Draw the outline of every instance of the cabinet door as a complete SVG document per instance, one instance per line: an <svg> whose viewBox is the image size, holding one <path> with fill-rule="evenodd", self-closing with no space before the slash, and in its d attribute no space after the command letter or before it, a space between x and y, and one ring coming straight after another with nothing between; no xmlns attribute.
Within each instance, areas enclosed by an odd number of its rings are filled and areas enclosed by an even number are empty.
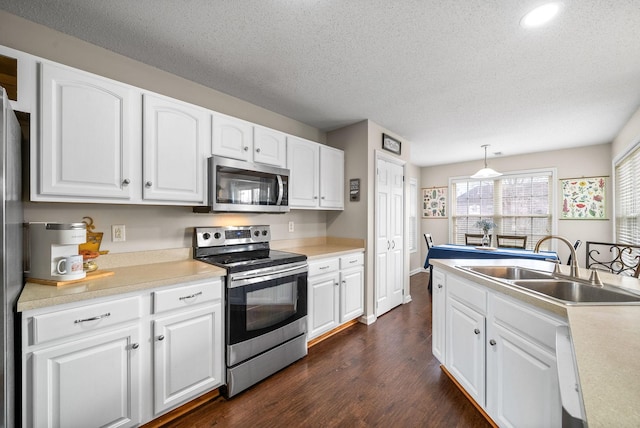
<svg viewBox="0 0 640 428"><path fill-rule="evenodd" d="M340 294L340 324L356 318L364 313L364 267L360 267L351 269L341 272L340 277L341 281Z"/></svg>
<svg viewBox="0 0 640 428"><path fill-rule="evenodd" d="M320 146L320 174L319 178L320 194L320 207L327 208L335 208L344 209L344 152L340 150L324 146Z"/></svg>
<svg viewBox="0 0 640 428"><path fill-rule="evenodd" d="M435 269L433 270L432 289L432 350L433 354L441 363L445 363L445 295L445 274Z"/></svg>
<svg viewBox="0 0 640 428"><path fill-rule="evenodd" d="M287 165L290 171L289 188L289 203L290 207L315 208L319 206L319 144L295 138L288 137L287 142Z"/></svg>
<svg viewBox="0 0 640 428"><path fill-rule="evenodd" d="M446 316L446 366L450 373L455 377L474 400L481 406L485 407L485 317L450 296L447 301Z"/></svg>
<svg viewBox="0 0 640 428"><path fill-rule="evenodd" d="M206 164L211 138L210 114L207 110L191 105L159 97L145 93L144 100L143 179L144 183L143 196L144 200L200 204L205 204Z"/></svg>
<svg viewBox="0 0 640 428"><path fill-rule="evenodd" d="M134 89L105 78L45 63L41 70L41 137L37 152L37 165L31 165L40 174L35 184L38 188L32 194L33 200L56 200L81 201L107 199L131 199L134 186L140 187L140 94Z"/></svg>
<svg viewBox="0 0 640 428"><path fill-rule="evenodd" d="M219 114L213 114L213 129L212 154L247 161L252 160L253 142L253 126L249 123L242 120Z"/></svg>
<svg viewBox="0 0 640 428"><path fill-rule="evenodd" d="M156 320L154 326L154 411L157 415L206 391L223 384L223 370L222 311L221 302L213 305L179 312Z"/></svg>
<svg viewBox="0 0 640 428"><path fill-rule="evenodd" d="M44 427L122 427L137 426L139 422L139 399L138 388L140 368L139 349L139 331L136 325L33 352L31 357L33 377L31 396L33 401L33 420L25 422L27 426Z"/></svg>
<svg viewBox="0 0 640 428"><path fill-rule="evenodd" d="M308 338L312 339L338 326L339 320L339 307L338 303L339 295L339 273L325 275L318 277L309 277L308 282L309 313Z"/></svg>
<svg viewBox="0 0 640 428"><path fill-rule="evenodd" d="M287 154L286 149L286 135L280 132L258 126L254 126L254 142L253 161L257 163L272 165L285 168L286 164L286 158Z"/></svg>

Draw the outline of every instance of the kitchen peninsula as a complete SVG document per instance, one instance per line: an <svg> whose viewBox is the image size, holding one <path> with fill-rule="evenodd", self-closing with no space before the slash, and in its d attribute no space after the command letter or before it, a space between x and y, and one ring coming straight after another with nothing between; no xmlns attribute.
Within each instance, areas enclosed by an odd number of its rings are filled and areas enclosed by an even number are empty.
<svg viewBox="0 0 640 428"><path fill-rule="evenodd" d="M637 407L640 397L640 388L636 381L640 375L640 363L637 358L640 348L640 332L637 327L640 322L640 304L600 305L567 305L550 298L542 297L493 279L473 273L459 266L514 266L551 272L553 268L553 263L530 260L453 260L433 260L434 270L434 318L438 313L436 309L438 294L437 288L441 285L446 289L450 277L458 278L463 282L472 286L474 290L487 290L499 299L543 311L549 317L569 326L575 350L575 359L587 422L590 427L619 426L637 426L640 419L640 411ZM600 277L604 283L619 287L623 287L636 293L640 293L640 281L634 278L600 273ZM580 277L589 278L589 270L580 269ZM436 330L438 322L434 319L434 345L439 334ZM494 335L485 339L491 339L491 352L495 347ZM562 266L563 273L568 273L568 266ZM490 318L486 318L488 330ZM484 409L484 401L478 405ZM493 418L497 415L488 413ZM487 382L491 381L488 374Z"/></svg>

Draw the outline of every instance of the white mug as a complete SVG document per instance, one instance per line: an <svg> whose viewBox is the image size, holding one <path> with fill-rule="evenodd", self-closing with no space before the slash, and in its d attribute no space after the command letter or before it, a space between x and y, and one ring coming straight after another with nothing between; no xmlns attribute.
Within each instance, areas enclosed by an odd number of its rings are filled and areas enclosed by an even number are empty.
<svg viewBox="0 0 640 428"><path fill-rule="evenodd" d="M77 274L83 272L83 255L71 255L66 257L61 258L57 263L56 268L57 273L62 275L73 274Z"/></svg>

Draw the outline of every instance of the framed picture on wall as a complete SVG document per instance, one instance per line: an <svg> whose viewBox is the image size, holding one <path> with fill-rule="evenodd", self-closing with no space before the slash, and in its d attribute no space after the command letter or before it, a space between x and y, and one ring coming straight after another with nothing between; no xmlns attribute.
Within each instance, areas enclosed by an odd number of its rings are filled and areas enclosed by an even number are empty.
<svg viewBox="0 0 640 428"><path fill-rule="evenodd" d="M423 204L423 218L447 218L447 187L434 187L430 188L422 188Z"/></svg>
<svg viewBox="0 0 640 428"><path fill-rule="evenodd" d="M386 150L394 153L398 155L402 154L401 153L401 142L393 138L388 135L383 133L382 136L382 148Z"/></svg>
<svg viewBox="0 0 640 428"><path fill-rule="evenodd" d="M560 179L561 195L562 204L561 209L560 219L589 220L606 220L606 176L600 177L587 177Z"/></svg>

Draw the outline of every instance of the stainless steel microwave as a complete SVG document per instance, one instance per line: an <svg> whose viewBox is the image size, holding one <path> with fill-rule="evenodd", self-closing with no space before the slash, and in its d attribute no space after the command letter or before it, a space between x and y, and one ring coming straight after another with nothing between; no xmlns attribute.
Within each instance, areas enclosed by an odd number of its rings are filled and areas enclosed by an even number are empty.
<svg viewBox="0 0 640 428"><path fill-rule="evenodd" d="M288 200L289 170L282 168L258 164L216 156L212 156L208 160L208 207L194 207L195 212L247 212L270 213L283 213L289 211Z"/></svg>

